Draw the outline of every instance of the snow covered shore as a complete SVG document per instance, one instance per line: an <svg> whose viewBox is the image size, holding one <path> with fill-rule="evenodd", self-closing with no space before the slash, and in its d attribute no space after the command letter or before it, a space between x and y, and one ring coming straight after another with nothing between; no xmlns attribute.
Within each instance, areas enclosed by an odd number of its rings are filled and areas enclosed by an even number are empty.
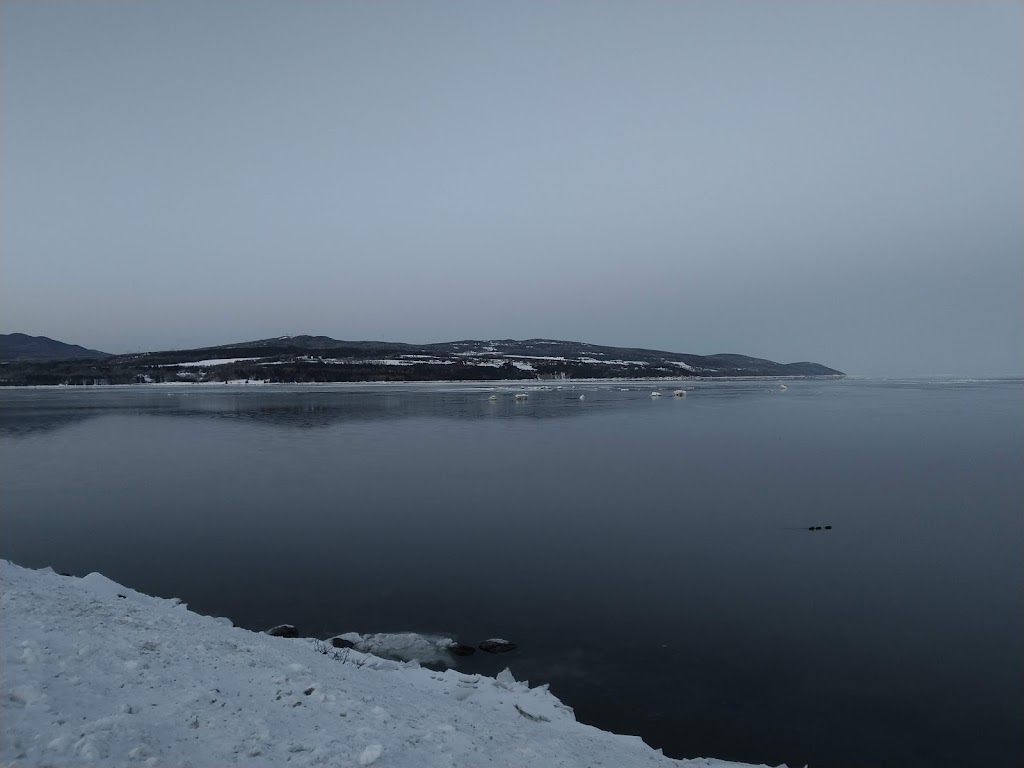
<svg viewBox="0 0 1024 768"><path fill-rule="evenodd" d="M494 678L435 671L348 651L338 661L311 640L274 637L230 626L229 621L195 614L177 601L151 597L121 586L96 573L78 578L25 569L0 559L0 627L2 631L2 729L0 766L117 765L219 765L456 766L734 766L740 764L706 759L679 761L666 758L636 737L611 734L583 724L543 686L531 689L505 672Z"/></svg>

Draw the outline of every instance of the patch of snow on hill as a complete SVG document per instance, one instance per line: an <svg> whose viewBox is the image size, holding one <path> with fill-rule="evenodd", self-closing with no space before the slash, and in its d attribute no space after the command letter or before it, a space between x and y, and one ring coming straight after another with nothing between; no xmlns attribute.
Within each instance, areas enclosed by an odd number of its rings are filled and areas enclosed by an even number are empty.
<svg viewBox="0 0 1024 768"><path fill-rule="evenodd" d="M520 355L505 354L501 356L510 359L533 360L554 361L566 361L565 356L542 356Z"/></svg>
<svg viewBox="0 0 1024 768"><path fill-rule="evenodd" d="M386 662L353 650L323 654L325 646L308 640L274 637L233 627L228 620L196 615L178 601L146 596L94 573L84 578L62 577L48 569L33 572L0 559L0 624L3 628L3 696L0 702L0 763L6 766L163 765L250 766L379 765L392 767L489 766L493 768L565 766L737 766L716 760L677 761L666 758L636 737L614 735L576 722L573 713L543 686L531 689L506 670L495 678L427 670L414 663Z"/></svg>
<svg viewBox="0 0 1024 768"><path fill-rule="evenodd" d="M229 358L209 359L180 363L164 364L157 367L210 367L234 363L261 360L263 357L241 357L239 358Z"/></svg>
<svg viewBox="0 0 1024 768"><path fill-rule="evenodd" d="M578 360L582 363L616 365L629 365L646 366L649 364L645 361L627 360L604 360L584 357Z"/></svg>

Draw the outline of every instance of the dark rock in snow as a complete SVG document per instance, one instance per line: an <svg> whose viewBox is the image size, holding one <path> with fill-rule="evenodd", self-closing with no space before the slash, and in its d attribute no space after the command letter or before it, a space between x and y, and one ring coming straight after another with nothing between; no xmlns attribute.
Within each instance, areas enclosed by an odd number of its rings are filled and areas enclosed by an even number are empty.
<svg viewBox="0 0 1024 768"><path fill-rule="evenodd" d="M483 651L494 654L511 652L517 648L517 644L501 639L493 638L481 642L478 647Z"/></svg>
<svg viewBox="0 0 1024 768"><path fill-rule="evenodd" d="M330 639L331 645L336 648L355 648L354 643L348 640L341 637L334 637Z"/></svg>
<svg viewBox="0 0 1024 768"><path fill-rule="evenodd" d="M459 643L453 643L448 646L447 650L454 655L462 657L471 655L475 653L475 649L471 646Z"/></svg>
<svg viewBox="0 0 1024 768"><path fill-rule="evenodd" d="M294 625L282 624L273 627L265 631L266 634L277 637L295 638L299 637L299 633Z"/></svg>

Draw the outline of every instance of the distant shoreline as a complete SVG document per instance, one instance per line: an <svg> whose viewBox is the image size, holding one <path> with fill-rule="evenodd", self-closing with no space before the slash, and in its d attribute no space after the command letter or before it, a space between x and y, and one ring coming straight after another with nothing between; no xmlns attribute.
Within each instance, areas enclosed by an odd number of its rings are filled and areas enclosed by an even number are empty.
<svg viewBox="0 0 1024 768"><path fill-rule="evenodd" d="M209 389L257 387L293 387L314 388L364 386L403 386L436 384L467 385L477 389L520 388L572 389L576 384L627 383L638 385L654 382L676 382L682 384L689 382L796 381L838 380L848 378L844 375L803 376L733 376L688 377L612 378L599 378L555 380L522 379L490 380L440 379L433 380L383 381L378 380L306 382L234 381L187 381L111 384L74 384L0 385L0 391L11 390L59 390L136 389L162 388L169 389L189 389L198 388Z"/></svg>

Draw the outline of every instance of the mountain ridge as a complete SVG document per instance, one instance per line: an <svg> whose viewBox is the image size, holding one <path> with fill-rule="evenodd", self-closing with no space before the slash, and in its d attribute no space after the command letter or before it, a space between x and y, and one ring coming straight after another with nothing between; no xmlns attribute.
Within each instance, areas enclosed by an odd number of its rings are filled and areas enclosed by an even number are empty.
<svg viewBox="0 0 1024 768"><path fill-rule="evenodd" d="M25 360L6 363L0 376L0 385L40 384L133 383L237 381L304 382L568 379L730 377L841 377L845 373L813 362L780 363L766 359L728 353L705 356L638 347L616 347L573 341L541 338L474 340L414 344L401 342L339 340L328 336L299 335L274 337L207 347L117 355L91 360Z"/></svg>
<svg viewBox="0 0 1024 768"><path fill-rule="evenodd" d="M22 333L11 333L9 334L0 334L0 361L34 361L108 358L113 356L108 353L60 341L44 336L32 336Z"/></svg>

